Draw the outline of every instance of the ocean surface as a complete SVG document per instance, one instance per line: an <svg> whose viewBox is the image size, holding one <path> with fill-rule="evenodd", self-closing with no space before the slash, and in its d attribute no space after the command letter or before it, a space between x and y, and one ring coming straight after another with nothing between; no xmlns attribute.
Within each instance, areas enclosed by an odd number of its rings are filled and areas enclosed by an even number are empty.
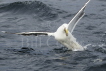
<svg viewBox="0 0 106 71"><path fill-rule="evenodd" d="M85 15L77 25L72 33L80 44L83 46L87 46L87 49L84 51L77 51L77 52L66 50L68 49L56 41L53 37L43 36L25 36L10 34L5 34L1 32L0 33L0 71L106 71L106 0L91 0L91 1L87 6L85 10ZM0 0L0 31L5 31L13 33L21 32L42 31L51 32L55 32L59 26L63 24L64 23L68 23L73 17L81 8L88 0Z"/></svg>

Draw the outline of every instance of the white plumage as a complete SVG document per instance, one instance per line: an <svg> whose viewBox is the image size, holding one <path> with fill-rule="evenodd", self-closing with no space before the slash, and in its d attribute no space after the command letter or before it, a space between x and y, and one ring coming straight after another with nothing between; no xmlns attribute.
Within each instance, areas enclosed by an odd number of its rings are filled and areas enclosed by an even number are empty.
<svg viewBox="0 0 106 71"><path fill-rule="evenodd" d="M73 31L75 27L79 20L83 17L85 13L84 12L86 6L90 1L91 0L87 0L89 1L85 3L85 4L74 17L67 25L66 23L61 25L57 30L57 31L53 33L45 32L27 32L17 33L13 33L11 34L25 35L35 35L35 36L39 35L43 35L54 36L55 39L65 46L70 50L75 51L81 51L85 49L85 48L80 45L76 40L72 34ZM5 32L3 33L7 33L9 32Z"/></svg>

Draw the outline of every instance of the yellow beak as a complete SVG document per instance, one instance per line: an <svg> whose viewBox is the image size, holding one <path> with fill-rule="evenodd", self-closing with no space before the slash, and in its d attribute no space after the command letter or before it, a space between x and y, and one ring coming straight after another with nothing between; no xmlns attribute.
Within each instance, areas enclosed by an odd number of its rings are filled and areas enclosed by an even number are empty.
<svg viewBox="0 0 106 71"><path fill-rule="evenodd" d="M64 30L66 34L67 37L68 35L68 29L65 28Z"/></svg>

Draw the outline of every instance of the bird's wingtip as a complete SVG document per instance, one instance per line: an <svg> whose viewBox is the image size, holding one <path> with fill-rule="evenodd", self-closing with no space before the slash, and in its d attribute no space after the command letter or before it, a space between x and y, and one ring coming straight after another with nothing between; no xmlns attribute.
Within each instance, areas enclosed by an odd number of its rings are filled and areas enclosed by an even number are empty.
<svg viewBox="0 0 106 71"><path fill-rule="evenodd" d="M6 33L6 31L1 31L2 33Z"/></svg>
<svg viewBox="0 0 106 71"><path fill-rule="evenodd" d="M92 0L88 0L85 5L86 5Z"/></svg>

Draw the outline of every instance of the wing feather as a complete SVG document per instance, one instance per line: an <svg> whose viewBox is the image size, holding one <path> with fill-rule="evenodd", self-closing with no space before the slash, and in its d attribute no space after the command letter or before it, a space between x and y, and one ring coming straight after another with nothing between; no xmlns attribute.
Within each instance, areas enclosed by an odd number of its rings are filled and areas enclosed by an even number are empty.
<svg viewBox="0 0 106 71"><path fill-rule="evenodd" d="M85 4L79 11L68 24L68 30L72 33L75 27L79 20L83 17L85 13L84 14L85 8L90 1L91 0L87 0L89 1L85 3Z"/></svg>
<svg viewBox="0 0 106 71"><path fill-rule="evenodd" d="M27 36L34 35L35 36L44 35L53 36L54 33L46 32L26 32L16 33L12 33L4 31L2 31L3 33L14 34Z"/></svg>
<svg viewBox="0 0 106 71"><path fill-rule="evenodd" d="M48 32L23 32L19 33L15 33L15 34L20 35L28 36L32 35L36 36L43 35L48 35Z"/></svg>

